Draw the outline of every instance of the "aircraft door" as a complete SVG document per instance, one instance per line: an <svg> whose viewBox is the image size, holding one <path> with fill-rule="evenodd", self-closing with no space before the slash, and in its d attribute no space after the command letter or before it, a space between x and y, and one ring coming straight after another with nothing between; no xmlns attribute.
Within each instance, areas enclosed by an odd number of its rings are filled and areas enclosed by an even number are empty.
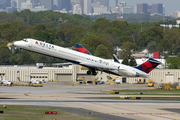
<svg viewBox="0 0 180 120"><path fill-rule="evenodd" d="M118 71L120 71L120 66L118 66Z"/></svg>
<svg viewBox="0 0 180 120"><path fill-rule="evenodd" d="M32 47L32 40L29 40L28 42L28 46L31 47Z"/></svg>

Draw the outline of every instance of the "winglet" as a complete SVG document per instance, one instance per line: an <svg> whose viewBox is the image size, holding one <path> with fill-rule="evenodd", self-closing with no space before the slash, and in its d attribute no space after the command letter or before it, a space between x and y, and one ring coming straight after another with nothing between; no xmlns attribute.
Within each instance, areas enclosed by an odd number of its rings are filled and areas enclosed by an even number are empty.
<svg viewBox="0 0 180 120"><path fill-rule="evenodd" d="M87 54L92 55L89 51L84 48L81 44L76 44L76 48L79 52Z"/></svg>
<svg viewBox="0 0 180 120"><path fill-rule="evenodd" d="M135 67L134 68L138 69L144 72L149 73L150 72L160 64L162 63L154 59L150 58L147 60L147 61L140 65Z"/></svg>
<svg viewBox="0 0 180 120"><path fill-rule="evenodd" d="M114 53L113 56L114 62L119 63L120 63L118 59Z"/></svg>

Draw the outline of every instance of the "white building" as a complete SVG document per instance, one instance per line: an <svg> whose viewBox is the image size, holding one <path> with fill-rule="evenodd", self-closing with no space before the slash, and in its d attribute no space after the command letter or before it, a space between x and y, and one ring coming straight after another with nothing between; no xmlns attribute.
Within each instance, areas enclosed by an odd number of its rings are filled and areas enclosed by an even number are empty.
<svg viewBox="0 0 180 120"><path fill-rule="evenodd" d="M26 2L26 0L17 0L17 7L20 8L21 8L21 4L22 2Z"/></svg>
<svg viewBox="0 0 180 120"><path fill-rule="evenodd" d="M180 20L176 20L176 24L175 25L171 24L160 24L160 26L165 27L169 27L171 29L173 27L179 28L180 26Z"/></svg>
<svg viewBox="0 0 180 120"><path fill-rule="evenodd" d="M94 13L97 14L107 13L107 6L99 5L101 6L97 6L93 7Z"/></svg>
<svg viewBox="0 0 180 120"><path fill-rule="evenodd" d="M27 0L26 2L22 2L21 5L21 9L31 9L32 7L32 5L31 0Z"/></svg>
<svg viewBox="0 0 180 120"><path fill-rule="evenodd" d="M133 10L133 5L127 5L126 2L122 2L118 4L117 5L117 6L113 8L112 13L116 13L127 14L134 13Z"/></svg>
<svg viewBox="0 0 180 120"><path fill-rule="evenodd" d="M80 4L74 4L73 7L73 14L78 14L82 15L82 11L81 6Z"/></svg>
<svg viewBox="0 0 180 120"><path fill-rule="evenodd" d="M30 80L30 76L34 79L38 80L42 80L42 79L46 81L51 80L57 80L58 82L65 81L72 81L70 80L77 81L75 80L79 77L83 77L90 80L91 81L95 78L106 82L108 80L107 76L109 76L113 78L116 76L109 74L108 74L104 72L98 72L97 76L88 75L86 74L87 70L88 69L83 69L78 65L71 65L73 66L59 68L51 67L45 67L41 69L38 69L38 68L34 66L35 67L25 66L27 67L13 66L0 66L0 76L4 77L3 78L3 79L8 80L15 82L29 82ZM150 74L151 78L131 77L125 77L121 76L117 79L120 80L120 83L131 83L129 84L135 83L138 81L142 80L147 82L149 78L150 79L151 79L156 83L169 83L180 82L180 70L178 69L156 69L150 72Z"/></svg>
<svg viewBox="0 0 180 120"><path fill-rule="evenodd" d="M124 7L123 6L121 10L123 11L120 11L124 14L128 14L133 13L133 5L128 5Z"/></svg>
<svg viewBox="0 0 180 120"><path fill-rule="evenodd" d="M41 8L31 8L30 11L35 12L43 11L47 11L49 9Z"/></svg>
<svg viewBox="0 0 180 120"><path fill-rule="evenodd" d="M179 18L180 16L180 12L178 11L177 11L173 13L173 17L175 18Z"/></svg>

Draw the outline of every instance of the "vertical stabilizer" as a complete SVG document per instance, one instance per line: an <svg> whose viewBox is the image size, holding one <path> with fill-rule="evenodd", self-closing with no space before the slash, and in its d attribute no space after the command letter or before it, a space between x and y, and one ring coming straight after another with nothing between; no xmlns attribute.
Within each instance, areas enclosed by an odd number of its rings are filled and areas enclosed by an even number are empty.
<svg viewBox="0 0 180 120"><path fill-rule="evenodd" d="M92 55L89 51L84 48L81 44L76 44L76 48L79 52L87 54Z"/></svg>
<svg viewBox="0 0 180 120"><path fill-rule="evenodd" d="M149 73L150 72L160 64L162 63L154 59L151 58L150 57L147 61L140 65L135 67L134 68L138 69L146 73Z"/></svg>

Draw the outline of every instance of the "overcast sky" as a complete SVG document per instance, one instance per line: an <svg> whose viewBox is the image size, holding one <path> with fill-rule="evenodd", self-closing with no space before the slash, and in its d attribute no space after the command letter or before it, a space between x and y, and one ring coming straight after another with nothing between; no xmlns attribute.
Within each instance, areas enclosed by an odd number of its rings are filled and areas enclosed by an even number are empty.
<svg viewBox="0 0 180 120"><path fill-rule="evenodd" d="M152 3L161 3L165 5L165 9L166 15L172 13L176 11L180 11L180 0L122 0L120 1L124 1L127 3L125 4L130 4L134 6L134 8L135 10L135 5L136 7L137 3L149 3L147 4L152 5Z"/></svg>

